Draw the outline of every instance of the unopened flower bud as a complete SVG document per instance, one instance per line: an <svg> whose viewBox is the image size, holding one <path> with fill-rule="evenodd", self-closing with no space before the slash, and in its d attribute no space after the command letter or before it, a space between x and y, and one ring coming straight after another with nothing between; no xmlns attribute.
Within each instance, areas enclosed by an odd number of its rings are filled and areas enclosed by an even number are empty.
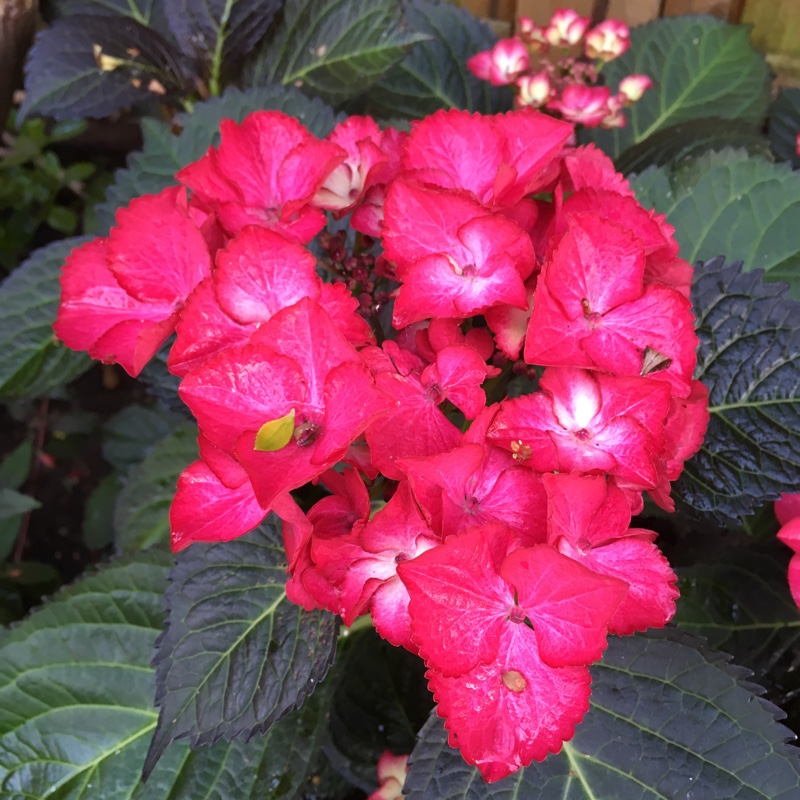
<svg viewBox="0 0 800 800"><path fill-rule="evenodd" d="M620 128L625 127L627 121L621 110L627 105L627 98L621 93L610 96L607 104L609 113L600 122L600 127L607 129Z"/></svg>
<svg viewBox="0 0 800 800"><path fill-rule="evenodd" d="M531 18L522 16L518 19L517 34L522 41L534 52L545 53L549 47L544 35L545 31L543 27L536 25Z"/></svg>
<svg viewBox="0 0 800 800"><path fill-rule="evenodd" d="M524 75L517 79L516 84L519 90L518 99L519 106L526 107L538 108L542 106L551 99L554 91L550 78L546 71L543 70L531 75Z"/></svg>
<svg viewBox="0 0 800 800"><path fill-rule="evenodd" d="M621 81L619 85L619 93L625 96L626 104L632 104L639 100L643 96L644 92L652 87L652 81L648 76L637 74L628 76Z"/></svg>
<svg viewBox="0 0 800 800"><path fill-rule="evenodd" d="M575 45L582 39L590 23L589 18L579 16L577 12L571 9L558 9L552 16L549 24L544 31L544 38L550 45L564 47Z"/></svg>
<svg viewBox="0 0 800 800"><path fill-rule="evenodd" d="M510 84L521 74L530 67L530 60L528 51L523 42L516 38L507 38L497 42L491 51L484 51L469 59L467 63L468 68L478 77L484 80L489 80L492 85L498 86Z"/></svg>
<svg viewBox="0 0 800 800"><path fill-rule="evenodd" d="M630 47L629 29L626 24L617 20L609 19L602 22L586 34L585 53L589 59L601 59L607 62L619 57Z"/></svg>
<svg viewBox="0 0 800 800"><path fill-rule="evenodd" d="M626 119L620 110L612 110L609 114L600 121L600 127L605 129L622 128L626 126Z"/></svg>
<svg viewBox="0 0 800 800"><path fill-rule="evenodd" d="M517 33L524 42L527 42L534 30L538 27L530 17L522 16L518 18Z"/></svg>

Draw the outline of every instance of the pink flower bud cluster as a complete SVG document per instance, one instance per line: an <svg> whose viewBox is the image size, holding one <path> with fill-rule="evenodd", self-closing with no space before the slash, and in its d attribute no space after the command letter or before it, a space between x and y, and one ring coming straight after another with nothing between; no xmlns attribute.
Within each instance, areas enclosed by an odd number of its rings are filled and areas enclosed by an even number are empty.
<svg viewBox="0 0 800 800"><path fill-rule="evenodd" d="M553 15L546 27L537 26L530 18L520 16L516 36L500 40L492 49L477 54L468 60L467 66L476 76L497 86L515 85L517 106L543 109L570 122L588 127L619 128L627 124L622 110L638 101L653 83L646 75L631 75L622 80L616 92L598 83L602 65L623 54L630 46L629 29L622 21L607 19L589 30L590 20L569 9L559 9ZM551 56L553 49L558 51L555 60Z"/></svg>

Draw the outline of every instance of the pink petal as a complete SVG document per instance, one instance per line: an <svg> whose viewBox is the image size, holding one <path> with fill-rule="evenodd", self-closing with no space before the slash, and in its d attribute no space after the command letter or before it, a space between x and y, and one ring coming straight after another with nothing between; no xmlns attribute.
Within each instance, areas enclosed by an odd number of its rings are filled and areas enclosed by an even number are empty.
<svg viewBox="0 0 800 800"><path fill-rule="evenodd" d="M316 258L302 246L288 241L280 235L260 227L247 227L217 255L217 269L214 277L216 292L221 308L241 325L264 322L281 309L292 305L303 297L319 298L321 283L315 272Z"/></svg>
<svg viewBox="0 0 800 800"><path fill-rule="evenodd" d="M800 493L788 493L782 495L779 500L775 501L774 506L775 513L779 523L784 525L793 519L800 516Z"/></svg>
<svg viewBox="0 0 800 800"><path fill-rule="evenodd" d="M675 585L677 578L659 549L651 542L637 536L628 536L599 546L595 546L584 552L574 550L567 542L559 542L559 551L599 574L610 576L626 582L629 587L608 626L609 632L618 635L627 635L653 627L663 627L675 614L675 601L679 594Z"/></svg>
<svg viewBox="0 0 800 800"><path fill-rule="evenodd" d="M428 669L429 686L438 705L437 713L444 718L450 746L459 748L466 762L477 766L486 781L493 782L503 778L534 761L543 761L548 754L560 752L563 742L572 738L576 726L588 709L591 677L586 666L555 668L549 666L541 659L534 632L524 625L505 626L498 647L497 658L488 664L481 664L458 677L446 677L433 669Z"/></svg>
<svg viewBox="0 0 800 800"><path fill-rule="evenodd" d="M308 402L321 408L324 404L323 391L325 378L331 369L347 361L361 362L355 350L333 323L329 315L314 301L306 297L289 307L281 309L254 333L252 339L253 344L263 344L275 352L293 358L301 367L308 389Z"/></svg>
<svg viewBox="0 0 800 800"><path fill-rule="evenodd" d="M573 560L562 555L549 545L539 545L534 547L515 550L506 557L499 572L516 590L517 603L533 624L542 660L552 667L577 666L598 660L607 646L608 625L628 589L626 581L599 575Z"/></svg>
<svg viewBox="0 0 800 800"><path fill-rule="evenodd" d="M204 237L184 209L178 205L178 193L186 191L175 186L158 194L139 197L117 212L117 223L108 236L108 264L120 285L134 298L147 302L182 304L200 281L211 273L211 260Z"/></svg>
<svg viewBox="0 0 800 800"><path fill-rule="evenodd" d="M594 145L589 145L577 148L565 155L562 161L562 173L561 182L563 191L570 193L577 191L583 188L590 188L608 190L622 195L634 196L628 182L614 167L613 161Z"/></svg>
<svg viewBox="0 0 800 800"><path fill-rule="evenodd" d="M563 306L570 318L574 319L590 312L603 314L621 304L637 299L643 293L644 251L641 241L623 228L596 215L585 214L571 218L569 229L543 269L543 275L548 288Z"/></svg>
<svg viewBox="0 0 800 800"><path fill-rule="evenodd" d="M329 315L334 325L351 344L357 347L375 343L375 336L366 320L356 312L359 307L359 302L343 283L330 284L322 283L318 303Z"/></svg>
<svg viewBox="0 0 800 800"><path fill-rule="evenodd" d="M444 675L459 675L481 663L491 663L496 657L502 630L508 625L507 616L514 603L513 589L498 575L499 563L513 540L513 534L500 526L487 526L483 528L472 528L410 561L398 564L397 572L409 592L413 639L426 663Z"/></svg>
<svg viewBox="0 0 800 800"><path fill-rule="evenodd" d="M250 344L241 347L228 349L207 361L200 367L187 375L180 386L179 394L195 416L202 431L214 445L232 455L237 441L245 431L256 432L267 422L283 417L293 409L304 407L307 399L306 382L297 363L291 359L277 354L263 346ZM244 363L248 369L241 369Z"/></svg>
<svg viewBox="0 0 800 800"><path fill-rule="evenodd" d="M551 181L550 167L557 163L563 147L573 133L573 126L532 109L524 109L495 116L493 120L496 128L503 137L503 161L513 167L517 177L515 182L499 194L495 191L494 202L509 205L516 203L525 196L541 190Z"/></svg>
<svg viewBox="0 0 800 800"><path fill-rule="evenodd" d="M449 188L453 187L470 191L482 202L487 201L491 195L496 173L503 159L502 140L493 123L493 118L458 110L441 110L421 121L413 123L411 134L406 144L401 163L403 170L426 169L426 182Z"/></svg>
<svg viewBox="0 0 800 800"><path fill-rule="evenodd" d="M212 444L206 436L201 433L198 437L198 446L200 457L223 485L230 489L236 489L249 480L246 473L238 461Z"/></svg>
<svg viewBox="0 0 800 800"><path fill-rule="evenodd" d="M168 356L168 366L171 373L180 377L201 366L206 360L228 348L242 345L248 342L257 325L241 325L223 311L217 300L213 278L205 278L189 297L177 325L177 336Z"/></svg>
<svg viewBox="0 0 800 800"><path fill-rule="evenodd" d="M374 465L388 478L398 480L404 476L394 462L403 458L433 455L453 449L459 443L461 436L459 429L443 415L422 385L417 374L404 375L387 371L376 375L376 386L394 400L394 405L386 413L372 421L366 430L365 435L370 448Z"/></svg>
<svg viewBox="0 0 800 800"><path fill-rule="evenodd" d="M61 275L62 297L57 319L54 325L55 334L68 346L76 350L89 350L92 356L107 362L120 363L132 376L136 376L174 329L177 313L173 303L160 301L142 302L135 299L122 289L107 266L107 245L105 239L95 239L74 250L67 259Z"/></svg>
<svg viewBox="0 0 800 800"><path fill-rule="evenodd" d="M467 419L474 419L485 406L486 398L481 386L488 375L485 362L476 351L466 345L450 345L439 350L436 355L436 362L425 369L421 377L423 385L427 387L436 386L439 391L458 408L463 412Z"/></svg>
<svg viewBox="0 0 800 800"><path fill-rule="evenodd" d="M564 473L556 475L544 475L542 478L548 501L548 542L553 545L563 536L575 550L586 550L627 535L631 519L631 511L622 491L603 476L588 476Z"/></svg>
<svg viewBox="0 0 800 800"><path fill-rule="evenodd" d="M160 322L153 322L145 320L132 320L118 323L103 335L89 350L89 356L105 363L119 363L130 376L136 377L155 354L173 331L178 317L177 311L174 315Z"/></svg>
<svg viewBox="0 0 800 800"><path fill-rule="evenodd" d="M787 577L791 594L796 605L800 608L800 555L795 554L791 559L789 564Z"/></svg>
<svg viewBox="0 0 800 800"><path fill-rule="evenodd" d="M238 489L230 489L223 485L203 461L196 461L181 473L170 511L171 537L172 548L175 553L195 542L213 542L228 541L244 534L255 528L265 518L266 510L259 505L249 482L244 482Z"/></svg>

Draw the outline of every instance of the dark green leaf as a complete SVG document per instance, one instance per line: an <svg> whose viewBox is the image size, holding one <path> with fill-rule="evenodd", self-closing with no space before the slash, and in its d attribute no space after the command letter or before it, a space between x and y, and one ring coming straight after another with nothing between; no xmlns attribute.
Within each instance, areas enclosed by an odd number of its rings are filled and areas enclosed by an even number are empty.
<svg viewBox="0 0 800 800"><path fill-rule="evenodd" d="M97 172L96 166L87 162L79 162L69 166L64 169L63 177L63 181L66 185L74 181L85 182ZM63 125L66 123L60 123Z"/></svg>
<svg viewBox="0 0 800 800"><path fill-rule="evenodd" d="M78 217L76 213L70 209L63 206L56 205L51 208L45 220L48 225L55 230L65 234L70 234L74 233L78 223Z"/></svg>
<svg viewBox="0 0 800 800"><path fill-rule="evenodd" d="M115 505L122 486L120 475L115 472L102 479L89 496L85 505L82 529L84 542L90 550L100 550L112 543L114 530L113 523Z"/></svg>
<svg viewBox="0 0 800 800"><path fill-rule="evenodd" d="M784 715L754 692L762 691L742 681L750 673L727 663L726 656L704 648L697 640L671 628L638 636L612 639L602 661L592 667L593 681L590 711L561 752L491 785L483 782L476 768L469 766L448 744L442 722L434 714L421 732L404 789L405 800L512 800L516 798L575 800L676 800L680 798L703 800L793 800L800 795L800 765L796 749L785 744L794 734L775 721Z"/></svg>
<svg viewBox="0 0 800 800"><path fill-rule="evenodd" d="M334 657L338 628L335 617L327 612L306 612L285 598L286 562L279 526L273 516L253 532L235 540L207 545L196 543L178 555L167 596L167 625L159 640L155 664L157 672L156 704L160 707L159 723L148 753L144 773L149 774L171 741L188 738L193 746L261 734L304 701L324 677Z"/></svg>
<svg viewBox="0 0 800 800"><path fill-rule="evenodd" d="M109 419L103 426L102 452L105 460L122 473L142 461L154 445L184 423L184 418L167 410L137 405L129 405Z"/></svg>
<svg viewBox="0 0 800 800"><path fill-rule="evenodd" d="M127 17L141 24L153 27L163 35L170 36L170 31L162 9L163 4L162 0L56 0L47 4L46 9L51 12L47 19L78 15L106 15L114 17L119 16Z"/></svg>
<svg viewBox="0 0 800 800"><path fill-rule="evenodd" d="M788 281L794 297L800 298L800 174L792 172L788 165L772 163L762 158L752 157L745 152L727 149L717 153L708 153L688 163L674 172L654 167L633 178L631 184L640 202L661 212L676 229L676 238L681 247L680 255L688 261L707 260L721 254L734 255L743 261L745 270L757 268L767 270L767 279Z"/></svg>
<svg viewBox="0 0 800 800"><path fill-rule="evenodd" d="M255 110L280 110L299 119L314 135L325 137L335 125L334 113L318 99L310 100L296 89L272 86L243 91L231 87L220 97L196 104L192 114L178 115L177 124L183 127L180 136L173 135L166 124L150 120L143 120L143 150L129 157L127 167L116 174L116 181L107 191L107 201L97 208L97 220L103 232L113 226L116 209L142 194L155 193L175 183L174 176L181 168L204 155L208 147L219 142L219 127L222 119L232 119L238 122Z"/></svg>
<svg viewBox="0 0 800 800"><path fill-rule="evenodd" d="M33 458L33 445L31 439L26 439L0 462L0 488L20 489L28 476Z"/></svg>
<svg viewBox="0 0 800 800"><path fill-rule="evenodd" d="M797 152L796 138L800 130L800 88L783 88L778 94L770 109L769 118L769 139L775 156L782 161L789 161L795 169L800 168L800 156Z"/></svg>
<svg viewBox="0 0 800 800"><path fill-rule="evenodd" d="M25 99L18 113L18 122L32 113L51 116L57 119L73 119L83 117L104 117L116 110L162 95L173 100L192 95L194 89L190 66L176 57L173 46L154 30L130 18L122 17L80 15L65 17L37 35L26 64ZM105 69L97 62L101 58L113 59ZM152 89L151 80L157 81L158 88Z"/></svg>
<svg viewBox="0 0 800 800"><path fill-rule="evenodd" d="M220 68L225 63L235 59L240 63L262 37L282 4L282 0L204 0L164 0L164 10L174 35L184 52L193 55L210 67L212 79L218 78Z"/></svg>
<svg viewBox="0 0 800 800"><path fill-rule="evenodd" d="M117 563L63 590L58 596L0 638L0 783L4 800L199 800L298 800L319 738L321 708L310 704L249 744L220 745L192 753L183 743L170 748L145 785L140 784L141 766L158 717L151 705L156 676L148 662L162 619L162 606L169 556L155 550Z"/></svg>
<svg viewBox="0 0 800 800"><path fill-rule="evenodd" d="M628 123L624 128L612 130L593 129L584 133L586 139L594 142L615 159L629 147L645 140L655 132L688 120L712 117L741 120L758 126L765 118L769 96L769 69L764 57L749 44L749 30L743 26L732 25L710 16L696 15L660 19L633 29L629 51L606 66L602 74L614 91L622 78L630 74L646 74L653 80L654 86L626 112Z"/></svg>
<svg viewBox="0 0 800 800"><path fill-rule="evenodd" d="M50 587L42 591L53 591L60 585L61 579L57 570L51 565L33 561L23 561L0 565L0 581L6 583L10 582L22 586Z"/></svg>
<svg viewBox="0 0 800 800"><path fill-rule="evenodd" d="M188 424L182 426L156 444L148 454L130 473L118 497L114 514L115 547L121 552L149 547L153 544L168 542L170 529L169 520L169 508L175 493L177 480L182 470L197 458L196 427Z"/></svg>
<svg viewBox="0 0 800 800"><path fill-rule="evenodd" d="M767 500L774 500L783 492L796 491L800 465L800 304L786 298L784 286L762 283L760 272L743 274L738 263L725 268L722 257L696 265L696 279L692 294L700 342L696 375L709 389L711 418L705 440L699 452L687 464L673 491L679 507L721 522L736 521Z"/></svg>
<svg viewBox="0 0 800 800"><path fill-rule="evenodd" d="M19 619L24 615L24 611L21 597L18 591L13 587L5 586L0 582L0 625L4 626Z"/></svg>
<svg viewBox="0 0 800 800"><path fill-rule="evenodd" d="M174 341L174 337L170 337L156 354L146 365L138 377L141 382L145 385L149 394L156 399L163 408L169 412L178 415L190 416L185 406L178 395L178 388L180 384L180 378L170 373L167 364L170 349Z"/></svg>
<svg viewBox="0 0 800 800"><path fill-rule="evenodd" d="M404 649L394 647L377 636L373 629L356 634L353 641L346 642L331 679L334 683L329 719L329 734L325 749L334 767L351 782L368 792L375 788L377 761L388 748L395 753L409 753L414 746L417 732L427 717L432 705L432 699L424 678L425 666L421 660Z"/></svg>
<svg viewBox="0 0 800 800"><path fill-rule="evenodd" d="M406 30L402 24L401 5L393 0L294 0L285 5L281 21L265 47L257 55L250 66L247 79L249 85L258 86L270 83L301 87L306 92L336 104L363 93L401 59L413 43L422 40L424 36Z"/></svg>
<svg viewBox="0 0 800 800"><path fill-rule="evenodd" d="M14 549L23 517L22 515L2 520L0 520L0 562L8 559ZM2 605L3 597L2 587L0 587L0 605ZM1 620L0 624L5 624Z"/></svg>
<svg viewBox="0 0 800 800"><path fill-rule="evenodd" d="M430 38L414 45L404 59L387 73L370 91L368 101L370 109L386 117L420 118L441 108L454 108L487 113L497 113L511 109L512 95L510 90L496 88L474 76L466 67L466 60L478 52L492 48L498 39L487 23L448 2L432 0L413 0L404 7L405 18L411 29Z"/></svg>
<svg viewBox="0 0 800 800"><path fill-rule="evenodd" d="M0 488L0 520L12 518L37 508L41 507L41 504L34 498L11 489L5 488Z"/></svg>
<svg viewBox="0 0 800 800"><path fill-rule="evenodd" d="M0 398L23 398L45 393L64 384L86 371L91 363L86 355L69 350L56 341L52 328L58 308L61 290L59 280L61 266L72 249L87 240L83 238L66 239L38 250L0 285L0 308L4 309L0 317Z"/></svg>
<svg viewBox="0 0 800 800"><path fill-rule="evenodd" d="M728 147L742 148L750 155L769 157L769 144L759 129L750 123L739 120L725 120L717 118L704 118L684 122L656 132L645 140L628 148L615 162L617 170L626 174L637 173L652 165L671 166L686 159L694 158L709 150L718 150Z"/></svg>
<svg viewBox="0 0 800 800"><path fill-rule="evenodd" d="M732 654L738 662L773 682L782 681L783 675L777 673L776 666L785 661L795 668L800 640L800 613L789 592L787 569L790 551L782 546L777 554L762 552L749 548L728 548L717 553L712 563L699 563L678 570L680 593L675 620L679 627L707 639L710 646Z"/></svg>

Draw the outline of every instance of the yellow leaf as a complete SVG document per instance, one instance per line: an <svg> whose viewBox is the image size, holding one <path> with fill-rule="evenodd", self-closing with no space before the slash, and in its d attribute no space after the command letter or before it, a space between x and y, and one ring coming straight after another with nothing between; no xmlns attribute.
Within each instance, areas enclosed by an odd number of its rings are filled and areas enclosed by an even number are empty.
<svg viewBox="0 0 800 800"><path fill-rule="evenodd" d="M254 450L264 452L274 452L282 449L291 441L294 431L295 410L293 409L283 417L265 423L259 430L256 436Z"/></svg>

